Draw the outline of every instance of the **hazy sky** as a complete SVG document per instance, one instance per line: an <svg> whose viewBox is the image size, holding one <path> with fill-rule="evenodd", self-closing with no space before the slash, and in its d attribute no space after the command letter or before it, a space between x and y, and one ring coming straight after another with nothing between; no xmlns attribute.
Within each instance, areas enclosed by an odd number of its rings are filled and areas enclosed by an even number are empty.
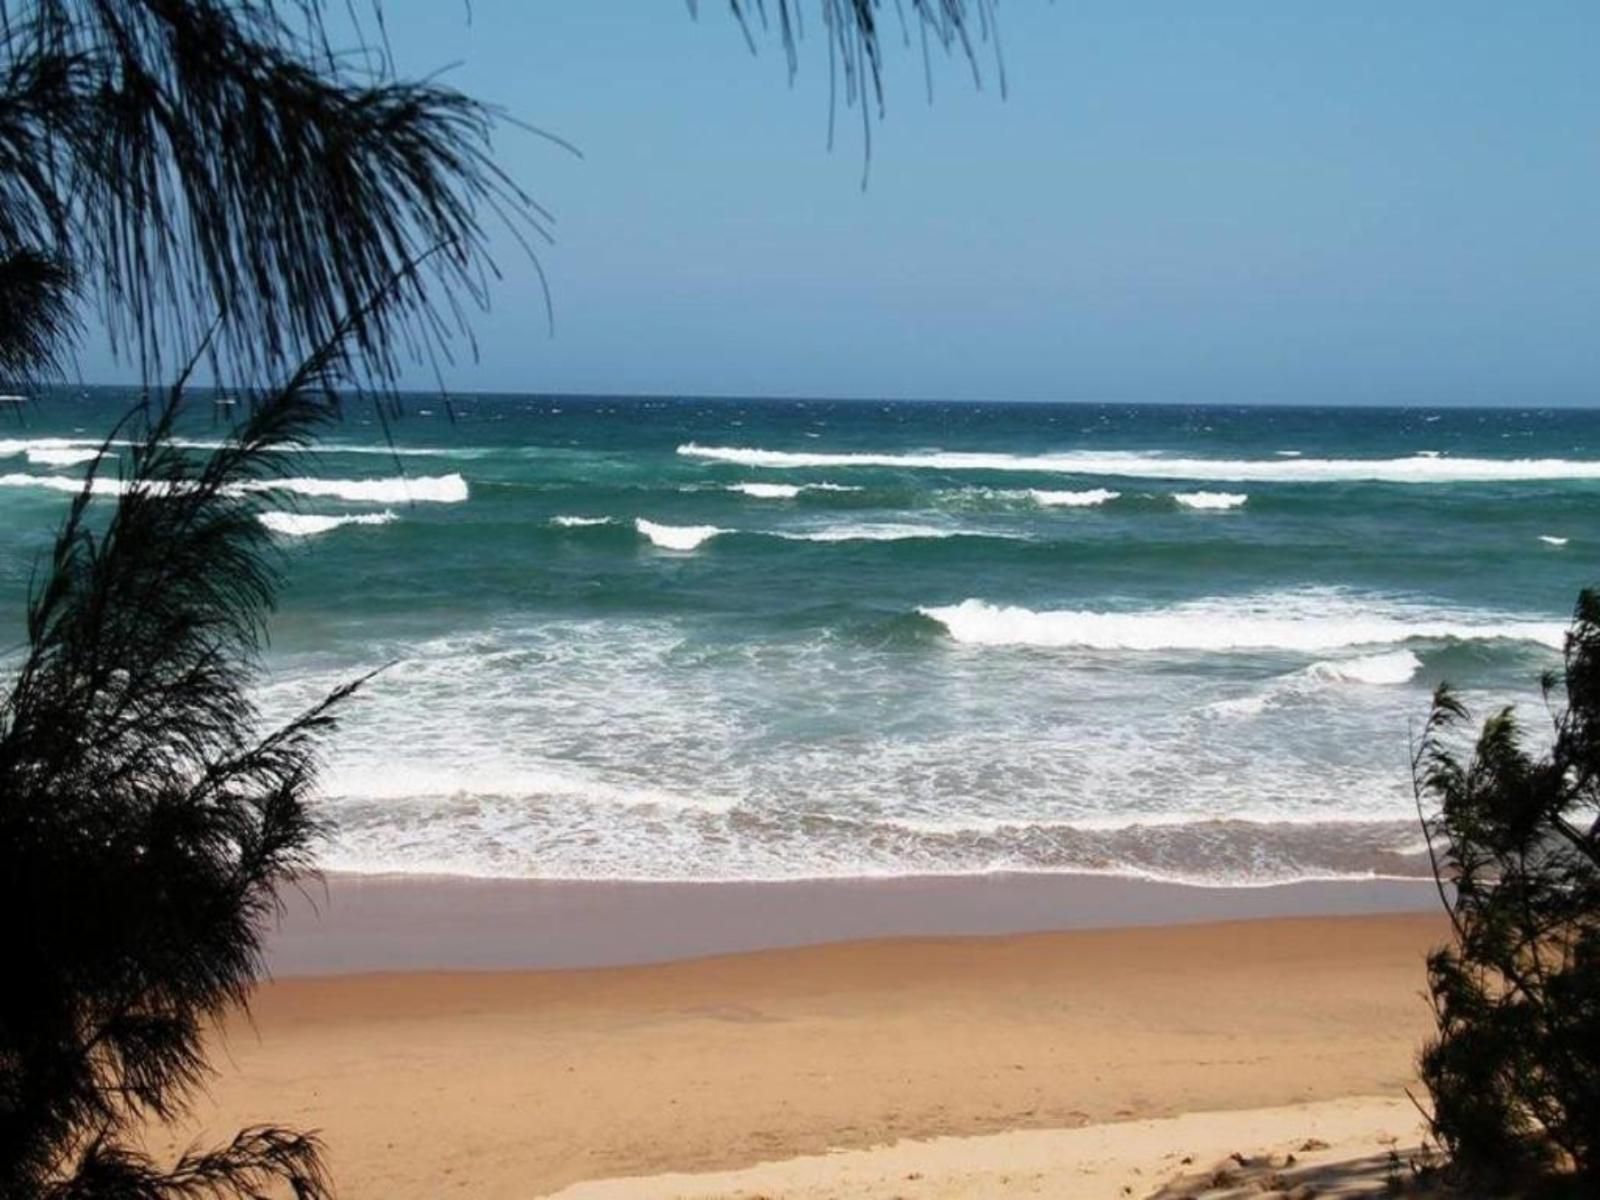
<svg viewBox="0 0 1600 1200"><path fill-rule="evenodd" d="M534 277L507 242L493 311L477 320L481 358L460 363L447 380L457 390L1214 402L1600 403L1600 89L1595 73L1600 3L1550 0L1164 0L1008 0L1000 6L1009 98L1000 100L992 60L976 93L964 64L938 59L930 107L919 52L891 45L886 119L875 128L870 184L863 193L859 119L842 112L835 149L826 150L828 67L820 28L810 28L793 89L775 38L752 57L722 0L705 0L697 22L681 3L472 0L471 7L442 0L384 0L392 44L404 73L433 73L579 145L582 161L510 127L497 138L498 158L557 216L557 243L542 255L556 301L552 338ZM92 345L80 359L90 381L123 375Z"/></svg>

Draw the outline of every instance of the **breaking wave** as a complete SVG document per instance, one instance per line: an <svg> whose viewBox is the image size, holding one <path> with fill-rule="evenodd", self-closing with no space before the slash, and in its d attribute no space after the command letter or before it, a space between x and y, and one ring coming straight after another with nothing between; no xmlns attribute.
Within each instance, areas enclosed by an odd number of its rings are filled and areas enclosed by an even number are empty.
<svg viewBox="0 0 1600 1200"><path fill-rule="evenodd" d="M460 474L439 476L399 477L358 480L301 477L281 480L263 480L240 485L240 492L281 492L360 503L457 503L467 501L469 494L468 484ZM84 479L68 476L13 473L0 476L0 487L36 487L77 494L84 486ZM94 495L120 495L131 489L131 482L102 474L92 479L91 488ZM153 495L169 491L170 485L155 482L145 485Z"/></svg>
<svg viewBox="0 0 1600 1200"><path fill-rule="evenodd" d="M1192 509L1221 511L1242 507L1248 500L1248 495L1243 493L1231 493L1198 491L1189 493L1173 493L1173 499L1181 506Z"/></svg>
<svg viewBox="0 0 1600 1200"><path fill-rule="evenodd" d="M1412 484L1600 479L1600 460L1453 458L1430 452L1389 459L1329 459L1304 457L1261 459L1212 459L1127 451L1071 451L1047 454L939 451L846 453L800 452L741 447L708 446L690 442L676 448L681 456L769 469L865 467L944 470L1028 471L1154 479L1206 480L1224 482L1374 482Z"/></svg>
<svg viewBox="0 0 1600 1200"><path fill-rule="evenodd" d="M299 537L321 534L346 525L360 525L373 526L389 524L399 519L391 510L378 513L337 515L306 514L277 511L271 511L259 514L259 520L271 531L282 536Z"/></svg>
<svg viewBox="0 0 1600 1200"><path fill-rule="evenodd" d="M1125 612L1082 610L1039 611L969 599L955 605L923 607L917 611L942 625L953 640L970 645L1049 647L1145 651L1286 651L1314 653L1356 646L1396 645L1415 639L1493 640L1506 639L1533 642L1555 650L1563 646L1564 623L1501 615L1450 613L1376 601L1362 602L1333 594L1306 592L1186 603L1167 608ZM1385 656L1385 665L1366 668L1379 674L1399 668Z"/></svg>
<svg viewBox="0 0 1600 1200"><path fill-rule="evenodd" d="M712 538L729 531L712 525L676 526L657 523L638 517L634 522L636 530L657 547L678 551L691 551Z"/></svg>
<svg viewBox="0 0 1600 1200"><path fill-rule="evenodd" d="M1028 494L1035 503L1043 507L1091 507L1101 505L1120 498L1121 492L1100 488L1077 491L1057 491L1041 489L1030 489Z"/></svg>

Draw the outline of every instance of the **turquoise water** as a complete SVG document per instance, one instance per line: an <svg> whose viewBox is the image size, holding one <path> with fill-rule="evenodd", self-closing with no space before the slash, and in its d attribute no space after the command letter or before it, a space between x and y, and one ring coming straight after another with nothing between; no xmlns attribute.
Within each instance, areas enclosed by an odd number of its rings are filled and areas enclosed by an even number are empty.
<svg viewBox="0 0 1600 1200"><path fill-rule="evenodd" d="M1557 663L1563 621L1600 550L1600 414L1537 409L1422 411L470 397L412 399L390 452L371 417L353 408L286 507L267 518L287 556L287 590L274 629L265 709L284 714L356 672L392 662L353 708L330 758L324 809L336 825L324 862L338 869L542 877L714 879L1018 870L1100 870L1229 883L1419 871L1407 736L1443 677L1481 708L1504 699L1535 704L1538 672ZM128 397L95 391L44 398L0 438L0 615L17 634L29 578L80 474L87 441L108 429ZM202 443L218 431L202 414L187 434Z"/></svg>

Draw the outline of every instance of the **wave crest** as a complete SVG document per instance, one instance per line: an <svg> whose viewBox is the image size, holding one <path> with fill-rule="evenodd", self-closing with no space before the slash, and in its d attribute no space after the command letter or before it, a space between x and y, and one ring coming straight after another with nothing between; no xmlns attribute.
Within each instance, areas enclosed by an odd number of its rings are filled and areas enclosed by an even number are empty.
<svg viewBox="0 0 1600 1200"><path fill-rule="evenodd" d="M379 513L335 515L308 514L278 511L261 512L258 518L269 530L282 536L299 537L321 534L346 525L378 526L395 522L398 518L392 511L386 510Z"/></svg>
<svg viewBox="0 0 1600 1200"><path fill-rule="evenodd" d="M634 523L637 531L659 548L680 551L692 551L708 540L728 531L712 525L684 526L675 526L657 523L643 518L636 518Z"/></svg>
<svg viewBox="0 0 1600 1200"><path fill-rule="evenodd" d="M942 624L952 639L963 644L1146 651L1289 651L1313 653L1355 646L1397 644L1414 639L1524 640L1559 650L1566 630L1562 623L1507 616L1442 614L1431 610L1321 598L1304 594L1189 603L1164 609L1124 612L1081 610L1038 611L968 599L959 604L919 608L918 612ZM1378 673L1398 669L1392 661L1370 669Z"/></svg>
<svg viewBox="0 0 1600 1200"><path fill-rule="evenodd" d="M1173 498L1180 506L1196 510L1224 511L1243 506L1248 500L1248 495L1243 493L1233 493L1198 491L1187 493L1174 493Z"/></svg>
<svg viewBox="0 0 1600 1200"><path fill-rule="evenodd" d="M1101 505L1120 498L1121 492L1100 488L1077 491L1060 491L1040 489L1030 489L1028 494L1035 503L1043 507L1091 507Z"/></svg>
<svg viewBox="0 0 1600 1200"><path fill-rule="evenodd" d="M1368 482L1422 484L1600 479L1600 460L1454 458L1430 452L1389 459L1327 459L1303 457L1262 459L1213 459L1173 456L1157 452L1111 451L1072 451L1044 454L1017 454L986 452L924 451L898 453L798 452L745 447L709 446L691 442L676 447L682 456L768 469L863 467L942 470L1027 471L1137 478L1231 482Z"/></svg>

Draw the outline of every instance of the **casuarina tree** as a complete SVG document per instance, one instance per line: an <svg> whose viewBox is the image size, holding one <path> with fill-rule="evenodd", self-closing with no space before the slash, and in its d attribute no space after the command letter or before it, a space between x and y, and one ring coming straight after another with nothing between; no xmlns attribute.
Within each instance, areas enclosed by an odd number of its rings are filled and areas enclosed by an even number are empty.
<svg viewBox="0 0 1600 1200"><path fill-rule="evenodd" d="M159 1162L139 1150L144 1126L179 1115L206 1072L203 1031L231 1005L244 1003L261 967L261 934L283 887L310 869L319 828L311 807L320 745L355 682L282 727L264 729L251 698L280 566L258 513L285 503L274 482L301 470L316 434L355 387L388 394L404 363L447 358L496 273L487 225L528 254L546 234L547 215L494 164L489 139L500 113L445 86L399 78L391 70L380 7L335 6L340 32L331 36L324 0L0 0L0 379L15 387L63 372L84 309L93 310L147 389L88 472L39 571L0 707L0 904L10 914L0 938L0 1197L324 1196L331 1188L315 1136L279 1127L247 1128L225 1143ZM881 101L880 0L819 0L816 10L848 105ZM190 376L202 364L248 396L241 420L215 452L197 452L176 438ZM905 33L967 55L992 30L993 0L911 0ZM769 20L780 30L792 72L801 12L793 0L731 0L751 41Z"/></svg>
<svg viewBox="0 0 1600 1200"><path fill-rule="evenodd" d="M1430 1095L1432 1126L1459 1173L1476 1186L1492 1188L1510 1176L1553 1166L1573 1173L1581 1187L1600 1187L1600 594L1582 593L1566 641L1563 668L1543 681L1552 716L1548 748L1534 750L1511 708L1488 717L1470 748L1458 745L1467 710L1447 689L1439 689L1414 763L1418 795L1454 937L1428 959L1428 986L1438 1029L1421 1054L1421 1077Z"/></svg>

